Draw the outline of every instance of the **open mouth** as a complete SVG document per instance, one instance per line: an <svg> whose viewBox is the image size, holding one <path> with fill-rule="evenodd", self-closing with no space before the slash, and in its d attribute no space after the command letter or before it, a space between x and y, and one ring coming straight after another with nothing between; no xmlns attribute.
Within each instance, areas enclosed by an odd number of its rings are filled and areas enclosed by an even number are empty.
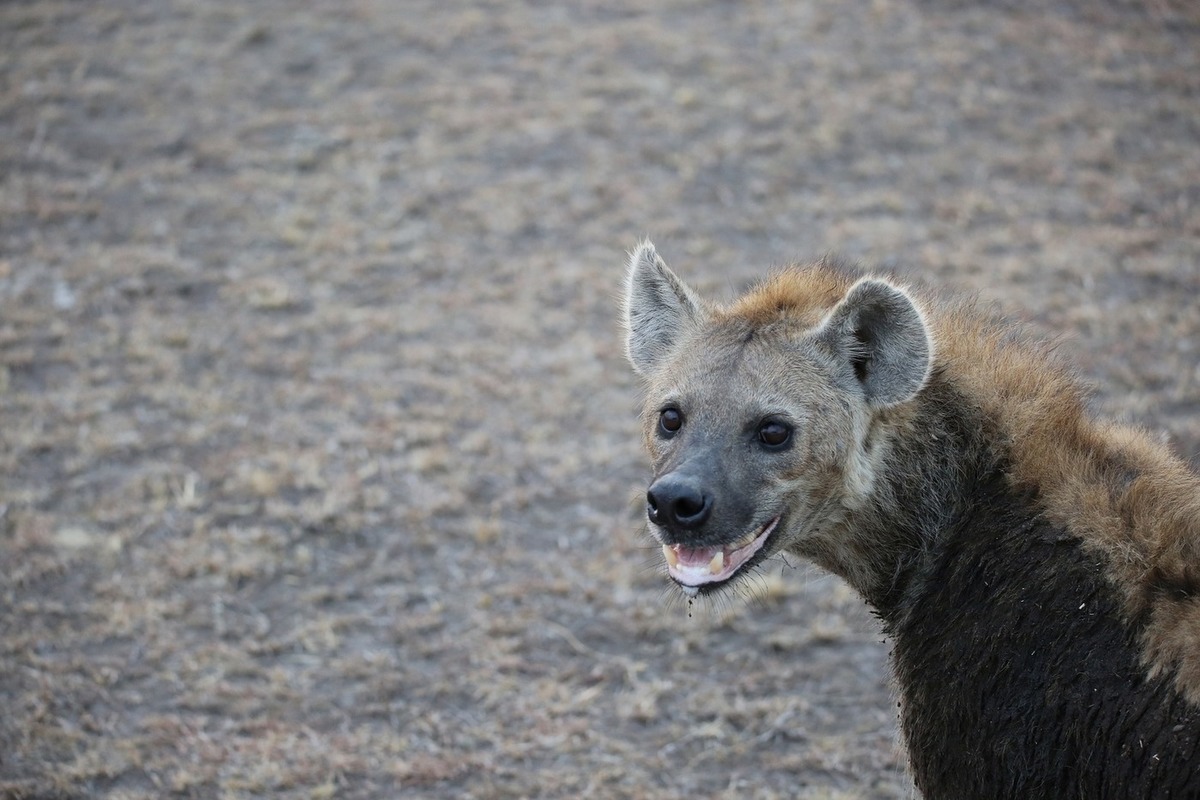
<svg viewBox="0 0 1200 800"><path fill-rule="evenodd" d="M680 545L663 545L662 549L668 568L668 574L690 596L695 596L703 586L726 582L757 553L761 550L780 520L778 516L736 541L727 545L701 548L691 548Z"/></svg>

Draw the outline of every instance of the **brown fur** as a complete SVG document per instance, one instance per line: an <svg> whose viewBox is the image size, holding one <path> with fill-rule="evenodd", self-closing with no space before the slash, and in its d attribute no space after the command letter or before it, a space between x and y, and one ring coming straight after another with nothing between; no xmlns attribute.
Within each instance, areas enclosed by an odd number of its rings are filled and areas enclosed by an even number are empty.
<svg viewBox="0 0 1200 800"><path fill-rule="evenodd" d="M801 328L814 328L846 293L857 277L829 260L823 260L810 269L792 268L780 271L737 300L726 312L730 318L739 318L754 327L764 326L783 318Z"/></svg>

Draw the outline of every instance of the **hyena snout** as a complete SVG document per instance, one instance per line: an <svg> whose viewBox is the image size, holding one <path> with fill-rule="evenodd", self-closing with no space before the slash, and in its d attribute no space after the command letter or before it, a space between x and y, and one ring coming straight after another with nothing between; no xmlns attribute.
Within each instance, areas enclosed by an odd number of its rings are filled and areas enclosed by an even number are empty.
<svg viewBox="0 0 1200 800"><path fill-rule="evenodd" d="M678 473L669 473L654 481L647 492L647 514L650 522L674 533L697 530L707 522L713 510L713 497L696 478Z"/></svg>

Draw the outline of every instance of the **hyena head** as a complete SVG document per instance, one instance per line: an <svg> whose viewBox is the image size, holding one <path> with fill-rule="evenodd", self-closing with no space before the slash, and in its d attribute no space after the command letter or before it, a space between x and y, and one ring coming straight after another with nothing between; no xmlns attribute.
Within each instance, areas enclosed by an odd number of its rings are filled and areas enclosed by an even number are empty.
<svg viewBox="0 0 1200 800"><path fill-rule="evenodd" d="M887 431L926 383L932 358L931 340L922 315L906 292L883 280L853 277L829 267L786 271L724 308L705 303L670 270L647 241L631 256L624 307L629 361L646 384L642 434L653 463L653 478L645 498L650 530L662 545L670 577L691 596L723 587L772 555L787 550L810 559L856 584L855 572L872 562L867 543L855 539L853 517L876 502L876 471L887 451Z"/></svg>

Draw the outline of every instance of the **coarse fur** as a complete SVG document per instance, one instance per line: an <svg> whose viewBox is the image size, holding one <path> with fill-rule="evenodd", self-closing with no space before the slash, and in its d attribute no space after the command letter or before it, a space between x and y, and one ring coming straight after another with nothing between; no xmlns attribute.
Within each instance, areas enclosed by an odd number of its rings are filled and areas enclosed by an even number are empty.
<svg viewBox="0 0 1200 800"><path fill-rule="evenodd" d="M1021 327L964 303L920 292L825 261L781 271L726 307L706 304L666 267L647 241L632 256L625 309L630 361L646 383L644 438L656 472L647 497L652 531L663 546L671 577L689 593L717 591L769 556L785 550L810 559L845 578L876 610L894 641L893 665L900 695L902 726L916 783L927 798L1200 798L1200 478L1167 449L1139 430L1093 419L1079 384L1054 353Z"/></svg>

